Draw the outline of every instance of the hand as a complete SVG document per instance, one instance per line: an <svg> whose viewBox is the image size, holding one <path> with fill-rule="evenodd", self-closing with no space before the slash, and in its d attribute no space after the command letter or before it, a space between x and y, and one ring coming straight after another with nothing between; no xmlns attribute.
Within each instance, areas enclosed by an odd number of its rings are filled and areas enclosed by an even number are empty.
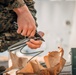
<svg viewBox="0 0 76 75"><path fill-rule="evenodd" d="M28 36L33 37L35 34L36 28L35 21L32 16L26 5L22 6L24 7L14 9L14 10L17 14L18 18L17 19L18 28L17 33L18 33L24 36Z"/></svg>
<svg viewBox="0 0 76 75"><path fill-rule="evenodd" d="M29 45L27 46L30 47L32 49L36 49L40 47L42 43L42 41L40 40L29 39L31 40L25 44ZM44 33L42 32L38 32L41 37L44 36Z"/></svg>

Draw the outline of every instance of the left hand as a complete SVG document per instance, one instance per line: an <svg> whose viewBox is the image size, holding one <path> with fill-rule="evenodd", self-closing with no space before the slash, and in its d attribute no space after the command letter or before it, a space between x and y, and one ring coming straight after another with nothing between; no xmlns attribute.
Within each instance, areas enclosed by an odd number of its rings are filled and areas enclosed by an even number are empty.
<svg viewBox="0 0 76 75"><path fill-rule="evenodd" d="M40 47L42 43L42 41L40 40L29 39L31 40L25 44L29 45L27 46L31 48L31 49L35 49L40 48ZM44 33L42 32L38 32L41 37L44 36Z"/></svg>
<svg viewBox="0 0 76 75"><path fill-rule="evenodd" d="M13 10L17 15L17 20L18 28L17 33L23 35L23 36L34 37L36 29L36 24L34 19L27 6L25 5L23 6L22 7L13 9Z"/></svg>

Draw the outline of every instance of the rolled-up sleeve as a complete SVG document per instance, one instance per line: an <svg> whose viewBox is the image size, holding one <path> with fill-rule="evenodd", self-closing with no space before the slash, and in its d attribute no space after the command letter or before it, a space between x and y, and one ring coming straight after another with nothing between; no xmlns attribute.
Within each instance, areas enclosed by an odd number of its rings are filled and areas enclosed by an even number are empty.
<svg viewBox="0 0 76 75"><path fill-rule="evenodd" d="M7 0L8 4L8 6L9 10L13 10L14 8L18 8L25 5L25 4L24 0Z"/></svg>

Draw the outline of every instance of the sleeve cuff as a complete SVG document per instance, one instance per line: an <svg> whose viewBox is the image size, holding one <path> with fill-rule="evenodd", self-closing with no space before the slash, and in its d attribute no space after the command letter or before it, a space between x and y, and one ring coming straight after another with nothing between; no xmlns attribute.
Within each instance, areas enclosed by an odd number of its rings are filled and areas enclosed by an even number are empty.
<svg viewBox="0 0 76 75"><path fill-rule="evenodd" d="M9 10L13 10L14 8L18 8L24 6L25 4L24 0L14 0L13 4L11 1L8 5Z"/></svg>

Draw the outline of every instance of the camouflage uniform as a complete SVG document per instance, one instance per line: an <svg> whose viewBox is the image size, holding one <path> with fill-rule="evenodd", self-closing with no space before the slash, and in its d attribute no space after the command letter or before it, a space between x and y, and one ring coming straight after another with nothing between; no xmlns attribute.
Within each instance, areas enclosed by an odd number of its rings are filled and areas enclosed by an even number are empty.
<svg viewBox="0 0 76 75"><path fill-rule="evenodd" d="M0 0L0 52L2 52L6 50L8 46L12 45L13 44L24 38L24 37L16 33L17 27L17 25L14 25L14 22L17 22L17 15L16 14L12 9L20 7L24 5L25 3L27 5L31 13L35 20L36 20L35 14L36 16L36 11L34 7L34 1L32 0Z"/></svg>

